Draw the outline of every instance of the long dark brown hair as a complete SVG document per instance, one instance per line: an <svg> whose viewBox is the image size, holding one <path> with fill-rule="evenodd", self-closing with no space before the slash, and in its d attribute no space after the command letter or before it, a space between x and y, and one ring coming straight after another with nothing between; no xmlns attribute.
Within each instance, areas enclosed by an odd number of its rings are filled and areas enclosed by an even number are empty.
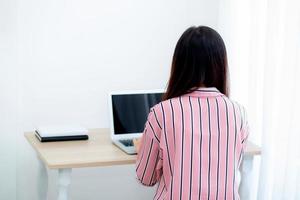
<svg viewBox="0 0 300 200"><path fill-rule="evenodd" d="M200 26L198 27L190 27L184 32L178 41L174 52L170 78L168 82L167 90L163 98L164 100L179 96L191 92L200 87L216 87L219 91L227 96L229 95L228 82L227 55L224 42L220 35L214 29L204 26Z"/></svg>

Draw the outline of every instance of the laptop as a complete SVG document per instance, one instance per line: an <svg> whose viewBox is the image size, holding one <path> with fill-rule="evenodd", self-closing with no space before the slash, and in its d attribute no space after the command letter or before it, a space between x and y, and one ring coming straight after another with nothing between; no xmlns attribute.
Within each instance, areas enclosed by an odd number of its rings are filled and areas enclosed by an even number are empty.
<svg viewBox="0 0 300 200"><path fill-rule="evenodd" d="M136 154L136 152L133 143L133 138L140 138L144 129L145 123L147 120L148 115L150 111L150 108L162 101L163 90L144 90L142 91L133 91L113 92L109 94L110 125L111 138L113 143L121 149L128 154Z"/></svg>

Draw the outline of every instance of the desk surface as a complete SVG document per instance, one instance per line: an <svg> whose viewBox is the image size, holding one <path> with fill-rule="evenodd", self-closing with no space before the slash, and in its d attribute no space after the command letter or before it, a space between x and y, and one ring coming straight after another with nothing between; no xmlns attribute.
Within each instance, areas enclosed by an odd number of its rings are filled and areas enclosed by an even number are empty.
<svg viewBox="0 0 300 200"><path fill-rule="evenodd" d="M72 168L85 167L108 166L128 164L135 164L136 155L128 155L111 143L109 132L109 129L92 129L89 133L89 140L79 141L55 142L51 142L41 143L35 136L33 132L29 133L25 133L25 137L37 152L39 156L49 169ZM246 155L257 155L261 153L260 147L259 147L252 143L248 142L245 152Z"/></svg>

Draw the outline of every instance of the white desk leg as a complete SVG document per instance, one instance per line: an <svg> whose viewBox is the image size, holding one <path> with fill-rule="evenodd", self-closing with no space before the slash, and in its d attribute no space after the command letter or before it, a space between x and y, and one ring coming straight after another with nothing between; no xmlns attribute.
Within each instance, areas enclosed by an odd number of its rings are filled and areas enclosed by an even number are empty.
<svg viewBox="0 0 300 200"><path fill-rule="evenodd" d="M241 178L239 188L240 199L244 200L248 200L250 199L251 191L253 180L253 170L252 172L253 164L253 157L255 156L245 155L242 162L239 171L240 169L240 176Z"/></svg>
<svg viewBox="0 0 300 200"><path fill-rule="evenodd" d="M38 158L38 163L39 167L38 174L37 186L38 190L38 199L41 200L47 200L48 184L48 176L47 169L43 162L41 161L39 157Z"/></svg>
<svg viewBox="0 0 300 200"><path fill-rule="evenodd" d="M67 168L65 169L59 169L58 172L59 173L58 180L59 178L58 183L59 188L58 195L58 200L68 200L68 186L70 185L71 181L71 173L72 169L71 168Z"/></svg>

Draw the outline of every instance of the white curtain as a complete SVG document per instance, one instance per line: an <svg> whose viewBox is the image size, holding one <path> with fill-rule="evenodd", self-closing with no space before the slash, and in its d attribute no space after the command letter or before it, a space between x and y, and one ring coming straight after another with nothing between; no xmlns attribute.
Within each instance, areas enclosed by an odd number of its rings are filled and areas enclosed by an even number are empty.
<svg viewBox="0 0 300 200"><path fill-rule="evenodd" d="M218 29L224 39L227 46L231 79L231 96L245 105L248 111L251 125L251 134L250 139L261 145L262 149L262 155L255 176L257 176L257 183L253 185L253 194L250 199L271 200L293 200L300 199L300 95L300 0L220 0Z"/></svg>

